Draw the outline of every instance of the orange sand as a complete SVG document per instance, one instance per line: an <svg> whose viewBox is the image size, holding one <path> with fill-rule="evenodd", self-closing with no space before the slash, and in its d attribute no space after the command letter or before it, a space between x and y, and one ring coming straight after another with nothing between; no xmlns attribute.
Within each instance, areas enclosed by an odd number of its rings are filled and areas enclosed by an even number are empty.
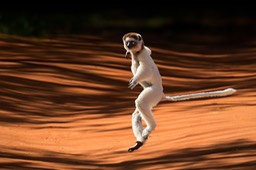
<svg viewBox="0 0 256 170"><path fill-rule="evenodd" d="M131 77L130 66L130 60L125 59L121 38L110 41L106 37L88 36L77 36L57 37L53 39L38 39L10 36L0 36L0 129L0 144L1 150L0 169L8 170L13 169L26 170L41 169L45 170L82 169L111 169L148 170L173 169L177 170L192 169L218 169L247 170L256 168L256 113L256 49L254 43L249 44L238 47L228 46L213 47L209 45L181 44L159 40L159 44L151 45L146 42L153 52L153 57L159 68L163 78L165 93L169 95L177 95L232 87L238 90L234 95L228 97L178 102L161 102L154 110L157 126L143 147L132 153L128 153L127 149L135 142L131 127L131 117L134 107L134 100L142 88L137 86L133 91L127 88L128 82Z"/></svg>

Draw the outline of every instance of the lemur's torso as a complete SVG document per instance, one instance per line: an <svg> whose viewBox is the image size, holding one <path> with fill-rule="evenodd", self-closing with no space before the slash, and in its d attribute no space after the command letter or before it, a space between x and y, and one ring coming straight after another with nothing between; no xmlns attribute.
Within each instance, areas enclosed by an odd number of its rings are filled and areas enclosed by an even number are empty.
<svg viewBox="0 0 256 170"><path fill-rule="evenodd" d="M134 76L138 71L140 72L140 76L142 76L143 81L141 82L139 82L142 87L145 88L150 86L159 88L159 90L163 90L162 81L162 79L159 71L151 56L151 51L148 47L144 46L144 49L137 55L133 55L132 53L132 61L131 70Z"/></svg>

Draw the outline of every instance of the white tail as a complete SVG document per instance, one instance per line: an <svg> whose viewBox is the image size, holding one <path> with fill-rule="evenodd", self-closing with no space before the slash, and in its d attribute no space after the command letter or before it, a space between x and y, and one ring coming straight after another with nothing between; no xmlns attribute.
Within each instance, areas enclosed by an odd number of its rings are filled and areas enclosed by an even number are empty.
<svg viewBox="0 0 256 170"><path fill-rule="evenodd" d="M203 92L191 94L176 96L166 96L163 98L169 101L181 101L193 99L207 98L216 97L222 97L230 95L236 92L236 90L232 88L228 88L224 90L213 91L207 92Z"/></svg>

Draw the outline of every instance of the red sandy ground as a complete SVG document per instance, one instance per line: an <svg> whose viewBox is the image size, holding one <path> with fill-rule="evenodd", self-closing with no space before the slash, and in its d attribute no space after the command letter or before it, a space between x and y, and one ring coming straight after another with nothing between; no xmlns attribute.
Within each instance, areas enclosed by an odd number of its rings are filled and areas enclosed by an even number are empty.
<svg viewBox="0 0 256 170"><path fill-rule="evenodd" d="M134 144L135 140L131 127L131 115L134 109L134 100L141 90L139 86L132 91L128 87L128 82L131 77L130 66L130 60L125 59L121 37L111 40L105 37L89 36L68 36L42 39L0 35L0 42L0 137L0 169L32 170L36 169L49 170L114 169L145 170L173 169L178 170L191 169L200 169L209 170L215 169L250 170L256 168L256 75L256 49L254 41L239 45L208 44L178 43L161 40L150 44L148 35L146 43L153 52L152 56L159 67L163 80L166 95L176 95L227 88L232 87L238 90L234 95L228 97L178 102L161 102L154 110L157 126L143 147L132 153L128 153L127 149Z"/></svg>

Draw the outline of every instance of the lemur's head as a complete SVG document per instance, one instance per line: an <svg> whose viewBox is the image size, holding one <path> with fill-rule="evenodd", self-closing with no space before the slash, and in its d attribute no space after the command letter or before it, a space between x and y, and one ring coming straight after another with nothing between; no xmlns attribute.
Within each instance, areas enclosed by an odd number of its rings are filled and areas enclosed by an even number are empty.
<svg viewBox="0 0 256 170"><path fill-rule="evenodd" d="M122 40L123 40L124 47L126 50L127 51L125 56L127 57L130 56L131 53L136 54L140 52L143 48L144 47L144 43L141 35L137 33L133 32L129 32L131 33L127 33L123 36Z"/></svg>

